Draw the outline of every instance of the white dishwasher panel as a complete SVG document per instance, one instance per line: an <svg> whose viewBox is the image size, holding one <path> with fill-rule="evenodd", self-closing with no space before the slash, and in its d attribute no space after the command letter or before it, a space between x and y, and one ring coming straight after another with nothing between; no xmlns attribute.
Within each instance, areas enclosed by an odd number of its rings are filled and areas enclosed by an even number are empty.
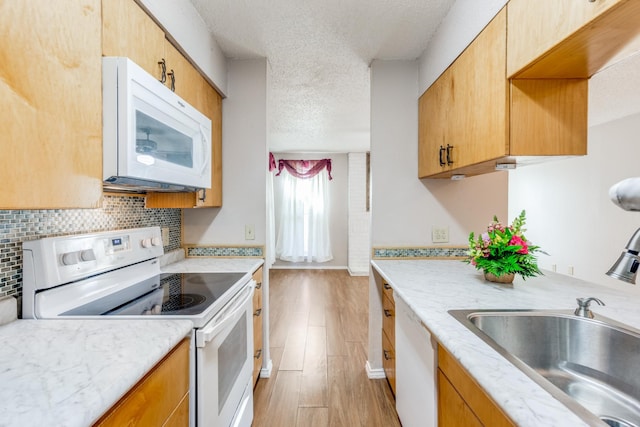
<svg viewBox="0 0 640 427"><path fill-rule="evenodd" d="M437 366L436 345L430 334L413 312L401 298L396 297L396 322L395 326L396 340L395 346L396 352L396 408L403 427L437 427Z"/></svg>

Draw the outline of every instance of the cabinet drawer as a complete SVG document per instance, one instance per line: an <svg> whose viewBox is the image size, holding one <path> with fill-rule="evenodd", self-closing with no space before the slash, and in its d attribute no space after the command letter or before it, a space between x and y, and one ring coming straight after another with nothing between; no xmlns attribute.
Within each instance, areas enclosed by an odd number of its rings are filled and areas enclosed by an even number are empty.
<svg viewBox="0 0 640 427"><path fill-rule="evenodd" d="M189 339L185 339L155 367L110 410L94 425L98 426L151 425L163 425L178 408L189 390ZM188 403L187 405L187 417L188 421Z"/></svg>
<svg viewBox="0 0 640 427"><path fill-rule="evenodd" d="M394 302L390 301L385 295L383 298L383 330L389 338L391 344L395 346L395 310L395 306Z"/></svg>
<svg viewBox="0 0 640 427"><path fill-rule="evenodd" d="M393 292L393 288L388 284L389 283L383 282L382 287L382 293L383 297L385 296L390 299L391 302L394 302Z"/></svg>

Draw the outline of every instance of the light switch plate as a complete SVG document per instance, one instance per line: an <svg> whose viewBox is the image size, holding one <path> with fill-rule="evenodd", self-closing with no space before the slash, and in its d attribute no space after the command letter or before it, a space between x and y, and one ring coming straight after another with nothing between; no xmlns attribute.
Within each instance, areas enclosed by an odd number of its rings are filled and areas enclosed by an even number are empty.
<svg viewBox="0 0 640 427"><path fill-rule="evenodd" d="M432 243L445 243L449 242L449 227L445 226L433 226L432 229Z"/></svg>
<svg viewBox="0 0 640 427"><path fill-rule="evenodd" d="M245 240L255 240L255 228L253 224L249 224L245 225Z"/></svg>

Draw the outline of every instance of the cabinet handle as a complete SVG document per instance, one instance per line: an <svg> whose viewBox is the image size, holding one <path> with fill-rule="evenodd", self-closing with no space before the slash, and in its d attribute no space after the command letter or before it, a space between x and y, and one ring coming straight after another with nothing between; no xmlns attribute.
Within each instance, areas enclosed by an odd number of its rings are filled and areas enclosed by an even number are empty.
<svg viewBox="0 0 640 427"><path fill-rule="evenodd" d="M439 151L439 162L440 166L445 166L444 156L445 150L445 149L441 144Z"/></svg>
<svg viewBox="0 0 640 427"><path fill-rule="evenodd" d="M259 316L261 315L262 311L261 307L260 309L257 309L254 314L254 316L258 317Z"/></svg>
<svg viewBox="0 0 640 427"><path fill-rule="evenodd" d="M385 350L383 350L384 358L387 360L391 360L392 358L389 351Z"/></svg>
<svg viewBox="0 0 640 427"><path fill-rule="evenodd" d="M390 290L391 288L391 287L388 283L384 283L383 285L384 289Z"/></svg>
<svg viewBox="0 0 640 427"><path fill-rule="evenodd" d="M158 63L161 67L161 77L159 81L164 84L166 81L166 63L164 58L162 58Z"/></svg>
<svg viewBox="0 0 640 427"><path fill-rule="evenodd" d="M258 282L257 284L256 282L255 289L258 290L256 289L261 289L262 285L262 282Z"/></svg>
<svg viewBox="0 0 640 427"><path fill-rule="evenodd" d="M173 69L170 69L172 70L168 73L166 73L170 76L171 82L170 87L171 91L175 92L175 73Z"/></svg>
<svg viewBox="0 0 640 427"><path fill-rule="evenodd" d="M206 189L199 190L201 196L197 198L202 202L205 202L206 198Z"/></svg>
<svg viewBox="0 0 640 427"><path fill-rule="evenodd" d="M386 309L384 309L384 313L386 317L392 317L393 315L393 314L390 310Z"/></svg>
<svg viewBox="0 0 640 427"><path fill-rule="evenodd" d="M255 359L259 359L260 358L262 353L262 349L258 349L256 352L255 357L254 355Z"/></svg>
<svg viewBox="0 0 640 427"><path fill-rule="evenodd" d="M452 150L454 147L448 144L447 143L446 152L446 159L447 165L452 165L453 163L453 161L451 159L451 154Z"/></svg>

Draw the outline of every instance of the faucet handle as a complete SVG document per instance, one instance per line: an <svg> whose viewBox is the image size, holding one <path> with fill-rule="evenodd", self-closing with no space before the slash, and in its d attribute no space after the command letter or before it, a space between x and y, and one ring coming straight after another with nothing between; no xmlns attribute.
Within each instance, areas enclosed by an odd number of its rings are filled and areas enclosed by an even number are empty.
<svg viewBox="0 0 640 427"><path fill-rule="evenodd" d="M583 317L593 318L594 316L589 307L591 302L594 301L599 305L604 306L605 304L600 299L593 297L587 298L575 298L578 304L578 308L574 312L575 315Z"/></svg>

